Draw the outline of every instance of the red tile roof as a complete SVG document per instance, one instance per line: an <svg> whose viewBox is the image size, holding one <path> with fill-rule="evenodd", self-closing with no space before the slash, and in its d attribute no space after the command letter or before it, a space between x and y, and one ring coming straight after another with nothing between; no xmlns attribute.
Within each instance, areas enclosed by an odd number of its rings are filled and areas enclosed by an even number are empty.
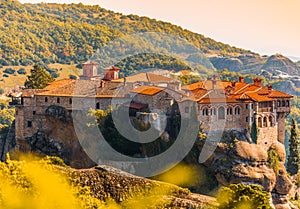
<svg viewBox="0 0 300 209"><path fill-rule="evenodd" d="M130 91L133 93L136 93L146 95L154 95L164 90L164 88L151 86L141 86L136 88Z"/></svg>
<svg viewBox="0 0 300 209"><path fill-rule="evenodd" d="M221 98L215 100L211 98L211 93L205 96L206 92L218 92L220 95L220 97L226 97L226 102L237 102L242 100L245 101L254 101L258 102L271 101L275 100L277 98L291 98L292 96L283 92L277 90L273 90L272 87L268 87L262 86L258 84L250 84L242 82L233 82L217 80L207 80L198 82L182 87L182 89L194 95L193 101L194 100L200 103L214 102L218 102Z"/></svg>

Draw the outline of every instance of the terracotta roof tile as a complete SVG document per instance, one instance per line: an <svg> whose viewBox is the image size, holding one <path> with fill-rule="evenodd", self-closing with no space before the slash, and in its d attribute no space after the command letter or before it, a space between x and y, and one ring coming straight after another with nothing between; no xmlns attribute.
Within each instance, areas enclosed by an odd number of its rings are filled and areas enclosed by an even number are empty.
<svg viewBox="0 0 300 209"><path fill-rule="evenodd" d="M134 75L126 77L126 82L132 83L137 82L154 82L152 83L161 82L174 82L174 79L164 76L153 74L155 73L150 73L146 72L148 73L141 73ZM124 78L119 78L121 79L114 80L114 82L124 82Z"/></svg>
<svg viewBox="0 0 300 209"><path fill-rule="evenodd" d="M259 102L270 101L274 101L274 99L272 98L270 98L266 96L259 95L258 93L254 92L246 92L245 94L253 100Z"/></svg>
<svg viewBox="0 0 300 209"><path fill-rule="evenodd" d="M164 88L151 86L141 86L136 88L130 91L133 93L136 93L146 95L154 95L164 90Z"/></svg>
<svg viewBox="0 0 300 209"><path fill-rule="evenodd" d="M269 97L274 98L292 98L293 96L289 94L287 94L283 92L281 92L277 90L272 90L270 95L269 96Z"/></svg>

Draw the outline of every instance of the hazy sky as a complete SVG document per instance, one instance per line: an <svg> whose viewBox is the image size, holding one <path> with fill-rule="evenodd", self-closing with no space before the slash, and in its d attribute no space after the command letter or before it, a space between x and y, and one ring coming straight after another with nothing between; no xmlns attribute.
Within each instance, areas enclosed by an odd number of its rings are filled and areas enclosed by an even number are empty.
<svg viewBox="0 0 300 209"><path fill-rule="evenodd" d="M103 7L111 10L127 14L137 14L171 22L193 31L222 42L263 54L271 54L280 53L289 56L300 57L300 0L63 0L59 1L51 0L43 0L43 2L71 3L98 4ZM39 0L21 0L21 2L42 2Z"/></svg>

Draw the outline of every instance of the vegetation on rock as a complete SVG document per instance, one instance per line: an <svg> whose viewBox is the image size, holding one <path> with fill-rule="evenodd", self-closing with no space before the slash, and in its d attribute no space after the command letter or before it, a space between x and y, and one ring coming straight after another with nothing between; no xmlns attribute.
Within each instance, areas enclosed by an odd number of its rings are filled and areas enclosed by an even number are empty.
<svg viewBox="0 0 300 209"><path fill-rule="evenodd" d="M223 187L218 195L217 200L220 205L219 204L219 209L237 209L241 208L258 209L271 209L270 202L269 197L270 199L270 194L267 192L263 191L261 186L255 185L233 184L228 187Z"/></svg>

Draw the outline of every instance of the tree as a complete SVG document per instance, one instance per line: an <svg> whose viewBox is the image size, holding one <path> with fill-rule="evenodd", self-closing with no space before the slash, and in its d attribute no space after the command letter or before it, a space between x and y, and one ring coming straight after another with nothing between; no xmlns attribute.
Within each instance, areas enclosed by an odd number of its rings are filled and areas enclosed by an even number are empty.
<svg viewBox="0 0 300 209"><path fill-rule="evenodd" d="M253 184L251 185L237 184L233 184L228 187L223 187L218 195L217 200L219 204L219 209L231 209L246 208L267 209L271 209L270 202L270 196L268 192L262 190L262 187L258 185Z"/></svg>
<svg viewBox="0 0 300 209"><path fill-rule="evenodd" d="M254 120L251 127L251 133L250 131L251 138L254 143L257 143L257 140L259 131L256 123L256 122L255 118Z"/></svg>
<svg viewBox="0 0 300 209"><path fill-rule="evenodd" d="M298 173L300 163L299 146L299 138L298 134L297 123L294 118L293 120L292 118L291 136L290 134L289 145L289 153L287 165L287 171L292 175L294 175Z"/></svg>
<svg viewBox="0 0 300 209"><path fill-rule="evenodd" d="M35 65L33 69L31 70L31 74L27 76L27 80L25 82L25 86L26 88L37 89L42 89L46 87L48 83L53 82L55 79L45 70L40 66L36 65Z"/></svg>

